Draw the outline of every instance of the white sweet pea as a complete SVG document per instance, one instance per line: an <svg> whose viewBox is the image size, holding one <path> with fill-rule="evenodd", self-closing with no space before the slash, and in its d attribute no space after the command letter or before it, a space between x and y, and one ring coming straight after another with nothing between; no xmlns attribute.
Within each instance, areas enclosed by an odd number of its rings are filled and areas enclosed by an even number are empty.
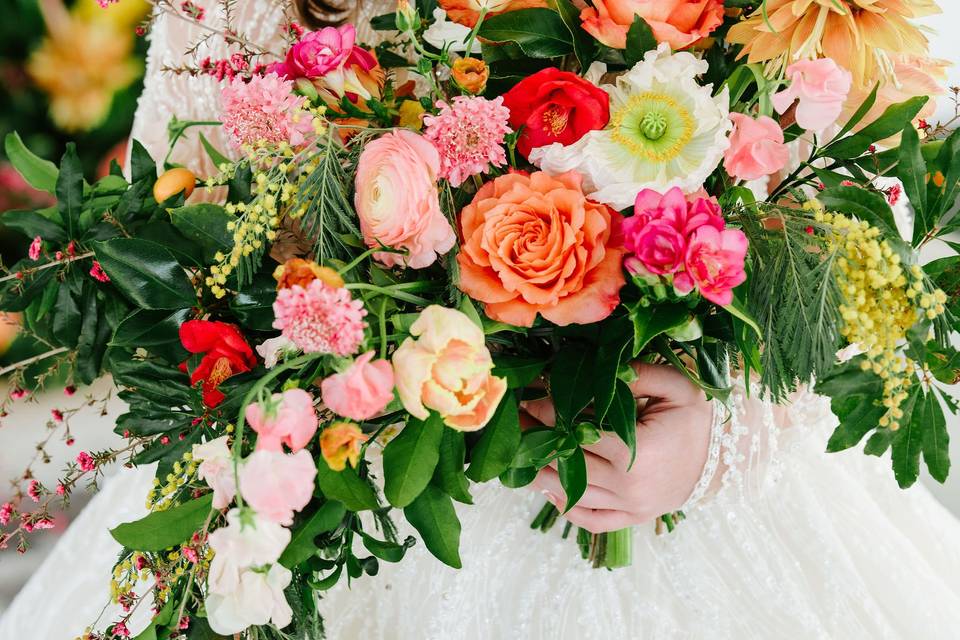
<svg viewBox="0 0 960 640"><path fill-rule="evenodd" d="M238 589L243 576L248 569L262 567L276 562L290 541L291 535L290 530L276 523L259 517L250 509L241 514L240 509L233 509L227 513L228 526L216 530L209 535L209 545L215 554L211 562L208 583L209 592L213 594L227 595Z"/></svg>
<svg viewBox="0 0 960 640"><path fill-rule="evenodd" d="M296 353L300 349L290 340L282 335L280 336L268 339L256 347L256 351L264 360L264 366L268 369L275 367L281 358L292 353Z"/></svg>
<svg viewBox="0 0 960 640"><path fill-rule="evenodd" d="M438 49L442 49L447 45L449 51L458 52L466 52L466 41L471 31L468 27L453 22L447 19L446 11L439 7L433 10L434 22L424 31L423 36L425 41ZM475 39L472 45L471 52L477 54L481 53L481 43Z"/></svg>
<svg viewBox="0 0 960 640"><path fill-rule="evenodd" d="M200 463L197 470L198 477L207 483L213 490L213 508L222 509L229 505L236 494L236 481L231 453L227 444L228 436L223 436L202 444L195 444L192 449L193 460Z"/></svg>
<svg viewBox="0 0 960 640"><path fill-rule="evenodd" d="M212 593L207 596L205 605L210 627L218 634L230 636L241 632L254 625L265 625L271 623L280 629L289 625L292 619L292 611L284 595L284 589L290 584L292 575L289 570L278 564L274 564L267 570L259 570L247 569L242 572L235 588L227 593Z"/></svg>

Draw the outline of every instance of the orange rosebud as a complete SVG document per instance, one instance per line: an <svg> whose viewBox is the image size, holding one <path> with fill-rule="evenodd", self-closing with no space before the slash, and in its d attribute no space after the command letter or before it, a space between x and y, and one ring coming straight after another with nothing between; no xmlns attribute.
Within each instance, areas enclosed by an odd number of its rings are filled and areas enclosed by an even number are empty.
<svg viewBox="0 0 960 640"><path fill-rule="evenodd" d="M355 468L359 460L361 446L368 438L356 424L345 422L336 422L324 429L319 438L319 442L322 456L330 468L335 471L344 471L347 461Z"/></svg>
<svg viewBox="0 0 960 640"><path fill-rule="evenodd" d="M314 280L319 280L332 288L340 288L344 286L344 281L340 275L332 269L319 265L315 262L298 258L292 258L276 268L273 275L278 284L277 289L285 289L297 285L305 287Z"/></svg>
<svg viewBox="0 0 960 640"><path fill-rule="evenodd" d="M479 94L484 91L489 75L489 71L483 60L476 58L465 57L455 61L452 68L452 75L453 79L458 86L465 91L472 94Z"/></svg>
<svg viewBox="0 0 960 640"><path fill-rule="evenodd" d="M183 168L175 168L167 171L160 176L155 183L153 189L153 194L155 199L158 203L162 203L177 194L183 192L186 199L193 193L196 181L196 177L190 170Z"/></svg>

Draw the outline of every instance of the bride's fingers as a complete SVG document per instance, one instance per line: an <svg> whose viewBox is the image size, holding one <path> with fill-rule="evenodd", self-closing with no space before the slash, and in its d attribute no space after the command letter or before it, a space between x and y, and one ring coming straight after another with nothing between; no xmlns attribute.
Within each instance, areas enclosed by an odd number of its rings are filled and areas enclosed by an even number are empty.
<svg viewBox="0 0 960 640"><path fill-rule="evenodd" d="M547 499L560 509L564 508L566 497L558 473L550 467L546 467L539 472L532 485L543 492ZM625 506L619 496L606 489L592 485L589 485L576 505L594 509L617 509Z"/></svg>
<svg viewBox="0 0 960 640"><path fill-rule="evenodd" d="M589 484L616 492L623 484L623 473L616 468L606 459L585 450L585 456L587 471L587 479ZM549 463L549 467L556 470L558 464L555 460Z"/></svg>
<svg viewBox="0 0 960 640"><path fill-rule="evenodd" d="M550 398L545 398L537 400L527 401L521 403L521 408L531 416L543 424L551 427L555 426L556 418L553 402Z"/></svg>
<svg viewBox="0 0 960 640"><path fill-rule="evenodd" d="M584 446L583 449L588 452L607 461L613 468L614 472L622 472L626 470L630 462L630 450L617 435L609 433L603 433L599 441L595 444Z"/></svg>
<svg viewBox="0 0 960 640"><path fill-rule="evenodd" d="M594 533L604 533L623 529L639 523L639 519L632 514L618 510L594 509L578 506L572 509L563 516L573 524Z"/></svg>
<svg viewBox="0 0 960 640"><path fill-rule="evenodd" d="M689 401L697 397L699 389L680 372L670 366L656 365L640 362L633 362L632 366L637 375L637 379L628 385L635 398L657 398L680 403Z"/></svg>

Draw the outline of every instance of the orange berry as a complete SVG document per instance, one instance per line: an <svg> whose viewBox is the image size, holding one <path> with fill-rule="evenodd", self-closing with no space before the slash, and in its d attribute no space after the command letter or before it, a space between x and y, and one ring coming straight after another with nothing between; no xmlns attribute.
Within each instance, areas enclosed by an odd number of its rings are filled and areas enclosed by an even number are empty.
<svg viewBox="0 0 960 640"><path fill-rule="evenodd" d="M184 168L174 168L163 173L157 180L153 188L153 194L155 199L158 203L162 203L179 193L183 192L186 199L193 193L196 182L196 176L190 171Z"/></svg>

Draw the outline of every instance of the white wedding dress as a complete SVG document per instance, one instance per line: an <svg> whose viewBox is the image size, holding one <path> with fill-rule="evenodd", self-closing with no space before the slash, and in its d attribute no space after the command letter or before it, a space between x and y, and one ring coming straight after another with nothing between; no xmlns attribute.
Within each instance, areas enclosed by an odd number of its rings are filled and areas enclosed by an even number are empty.
<svg viewBox="0 0 960 640"><path fill-rule="evenodd" d="M573 541L560 539L561 523L547 535L531 530L528 524L545 501L538 493L504 488L495 483L472 487L476 505L461 508L463 569L457 572L440 564L419 544L398 565L381 564L380 575L338 585L320 602L330 639L456 640L668 638L672 639L821 638L846 639L957 638L960 631L960 524L921 485L903 492L894 483L888 460L868 457L856 450L838 454L822 453L835 421L824 399L801 393L790 408L777 410L740 390L734 393L735 415L714 440L710 459L717 462L713 488L672 534L655 535L652 525L635 528L633 566L611 572L588 568ZM0 622L0 639L71 640L100 615L108 596L109 571L119 549L106 532L115 523L140 517L153 472L150 468L123 472L111 479L73 525ZM158 158L167 150L164 126L174 112L181 118L210 119L217 114L217 84L208 78L162 75L160 68L181 63L181 54L199 33L162 19L153 32L146 87L134 133ZM244 0L238 7L246 36L257 42L274 42L283 11L268 0ZM197 168L203 153L194 139L178 148L174 159ZM362 3L359 23L394 6L388 1ZM201 55L224 55L212 43L201 48ZM227 146L213 127L207 133L217 146ZM132 628L135 633L149 612L139 611ZM116 619L110 609L101 620ZM362 40L374 37L361 29Z"/></svg>

